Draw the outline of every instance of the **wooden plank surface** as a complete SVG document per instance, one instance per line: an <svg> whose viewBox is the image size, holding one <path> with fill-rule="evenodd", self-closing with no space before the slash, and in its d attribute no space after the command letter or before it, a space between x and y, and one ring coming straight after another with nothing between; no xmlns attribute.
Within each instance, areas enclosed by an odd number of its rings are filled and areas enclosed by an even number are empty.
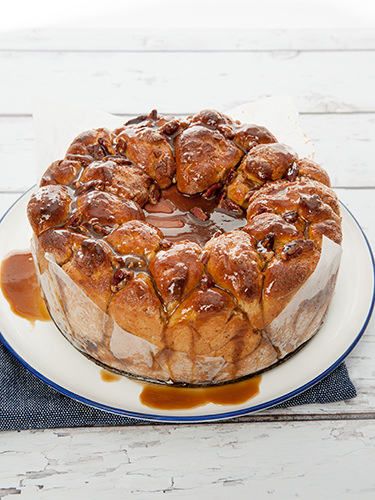
<svg viewBox="0 0 375 500"><path fill-rule="evenodd" d="M128 27L122 30L109 28L95 29L86 28L79 30L58 27L54 28L37 28L0 32L0 50L23 51L107 51L115 52L122 51L208 51L238 51L293 50L366 50L375 48L375 31L371 29L354 30L346 29L300 29L294 29L227 29L209 28L205 30L188 28L182 29L161 29L155 28L142 31Z"/></svg>
<svg viewBox="0 0 375 500"><path fill-rule="evenodd" d="M324 421L310 422L307 429L305 422L232 424L132 427L113 429L91 429L26 432L0 434L0 494L4 499L14 494L34 498L64 499L68 493L72 498L137 498L143 500L167 498L208 499L249 498L249 494L258 500L273 498L289 500L294 497L306 500L329 499L373 500L375 491L373 468L375 421L364 420L358 428L358 421Z"/></svg>
<svg viewBox="0 0 375 500"><path fill-rule="evenodd" d="M307 136L315 144L316 159L329 173L334 187L362 188L375 187L374 148L373 139L375 135L375 113L319 114L300 114L300 126ZM0 116L0 166L1 172L0 191L23 191L35 183L34 167L35 163L34 126L31 116Z"/></svg>
<svg viewBox="0 0 375 500"><path fill-rule="evenodd" d="M375 248L374 204L375 70L375 31L354 30L234 31L223 34L222 30L192 31L93 30L77 31L39 29L0 34L0 214L33 182L34 134L31 113L33 96L42 96L76 101L119 114L139 114L156 107L162 112L184 114L212 106L223 111L238 104L269 95L291 94L299 111L302 128L316 146L316 158L329 172L340 199L353 213ZM222 424L144 426L140 427L71 429L41 431L7 432L0 434L0 499L22 494L26 498L110 498L136 497L141 499L174 498L248 498L250 494L259 499L322 498L371 499L375 497L373 470L375 423L375 321L373 317L363 338L346 360L349 372L359 394L351 401L266 411Z"/></svg>
<svg viewBox="0 0 375 500"><path fill-rule="evenodd" d="M299 112L327 113L338 112L375 112L375 50L353 51L307 51L235 52L184 52L182 57L181 53L171 52L150 53L146 52L53 52L6 51L0 52L0 114L31 114L33 98L39 97L70 100L115 113L140 114L146 110L156 108L165 113L187 113L209 107L225 110L260 97L285 94L293 97Z"/></svg>

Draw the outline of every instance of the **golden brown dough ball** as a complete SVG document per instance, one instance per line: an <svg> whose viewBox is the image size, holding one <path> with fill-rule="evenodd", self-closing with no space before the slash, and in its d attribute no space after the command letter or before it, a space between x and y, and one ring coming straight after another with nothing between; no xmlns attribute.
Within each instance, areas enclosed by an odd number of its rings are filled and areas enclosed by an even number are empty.
<svg viewBox="0 0 375 500"><path fill-rule="evenodd" d="M290 300L315 269L320 257L320 253L314 246L312 240L295 240L276 250L276 256L267 266L264 272L263 299L263 316L265 325L269 325L274 318L283 310Z"/></svg>
<svg viewBox="0 0 375 500"><path fill-rule="evenodd" d="M243 171L237 170L232 176L231 182L227 185L227 197L232 201L238 205L243 208L247 208L251 194L262 185L260 181L250 180L246 178Z"/></svg>
<svg viewBox="0 0 375 500"><path fill-rule="evenodd" d="M31 197L27 207L27 213L32 229L37 236L50 227L54 227L62 225L65 222L69 215L72 201L66 187L57 185L41 186Z"/></svg>
<svg viewBox="0 0 375 500"><path fill-rule="evenodd" d="M248 152L250 149L259 144L265 144L278 142L276 138L266 127L255 125L241 125L234 137L234 141L245 151Z"/></svg>
<svg viewBox="0 0 375 500"><path fill-rule="evenodd" d="M274 255L274 250L296 239L303 239L304 237L303 233L292 224L288 222L280 216L274 213L263 213L253 217L242 230L253 236L256 240L256 251L268 262Z"/></svg>
<svg viewBox="0 0 375 500"><path fill-rule="evenodd" d="M100 128L83 132L76 137L68 149L66 154L66 158L81 161L82 164L89 164L93 159L98 160L110 155L114 155L117 153L113 145L113 141L114 137L113 132L105 128Z"/></svg>
<svg viewBox="0 0 375 500"><path fill-rule="evenodd" d="M140 273L135 276L121 289L116 293L112 297L108 307L108 313L117 323L121 328L130 333L146 340L156 346L163 346L164 314L162 305L155 291L150 278L146 273Z"/></svg>
<svg viewBox="0 0 375 500"><path fill-rule="evenodd" d="M251 199L249 204L248 213L252 213L254 211L249 207L259 203L257 202L264 197L270 201L274 198L275 202L271 203L270 207L277 206L280 211L288 210L292 206L297 207L306 214L312 215L319 213L319 209L324 205L328 206L338 216L340 213L340 206L336 195L331 189L324 185L311 179L301 179L294 182L290 182L283 180L268 184L260 189Z"/></svg>
<svg viewBox="0 0 375 500"><path fill-rule="evenodd" d="M166 250L160 250L152 260L149 265L149 269L153 276L157 287L168 311L171 312L199 283L203 275L204 267L200 257L202 251L199 245L190 241L184 241L176 243Z"/></svg>
<svg viewBox="0 0 375 500"><path fill-rule="evenodd" d="M223 181L228 171L236 166L243 154L241 150L231 141L218 131L199 125L194 125L184 130L177 138L175 143L176 165L176 171L177 187L180 192L191 195L205 191L213 184Z"/></svg>
<svg viewBox="0 0 375 500"><path fill-rule="evenodd" d="M104 239L114 248L117 253L124 255L129 254L143 255L149 259L153 257L159 248L163 235L159 229L145 222L137 220L132 220L122 224Z"/></svg>
<svg viewBox="0 0 375 500"><path fill-rule="evenodd" d="M189 353L199 356L209 356L213 355L211 344L216 338L222 334L227 324L230 319L235 305L233 300L229 294L217 288L212 288L206 289L198 287L183 301L173 313L169 320L168 326L165 332L166 344L175 350Z"/></svg>
<svg viewBox="0 0 375 500"><path fill-rule="evenodd" d="M236 131L236 125L234 121L229 117L219 112L214 110L206 109L191 117L191 124L201 124L207 126L208 128L215 129L222 133L225 137L229 139L233 139L235 135Z"/></svg>
<svg viewBox="0 0 375 500"><path fill-rule="evenodd" d="M86 238L85 236L66 229L57 229L51 228L41 234L38 240L43 251L53 255L57 264L61 265L68 261Z"/></svg>
<svg viewBox="0 0 375 500"><path fill-rule="evenodd" d="M245 178L250 181L254 181L260 184L269 181L280 179L286 174L289 167L293 165L298 156L296 154L292 149L285 145L280 143L272 143L270 144L262 144L252 148L242 161L239 167L239 171L243 173Z"/></svg>
<svg viewBox="0 0 375 500"><path fill-rule="evenodd" d="M148 175L153 179L157 181L161 189L165 189L171 185L173 176L175 171L175 162L171 147L164 136L159 131L152 128L144 127L134 127L128 126L116 137L115 144L117 149L120 153L125 155L137 165L143 168Z"/></svg>
<svg viewBox="0 0 375 500"><path fill-rule="evenodd" d="M140 206L134 201L120 198L111 193L94 190L82 195L77 198L77 209L73 218L77 218L79 224L83 221L88 224L92 225L97 232L107 232L106 228L110 228L134 219L140 220L144 220L144 214Z"/></svg>
<svg viewBox="0 0 375 500"><path fill-rule="evenodd" d="M49 184L53 184L70 185L77 177L81 169L81 163L77 161L63 159L65 160L61 160L53 162L43 175L41 179L40 186L44 186Z"/></svg>
<svg viewBox="0 0 375 500"><path fill-rule="evenodd" d="M85 169L80 179L84 183L90 183L94 188L97 186L122 198L133 200L142 206L149 201L149 188L153 185L153 181L149 175L142 169L131 164L124 159L122 162L110 160L101 162L99 161L94 162Z"/></svg>
<svg viewBox="0 0 375 500"><path fill-rule="evenodd" d="M234 311L230 318L227 322L220 335L216 335L210 343L210 347L215 356L219 356L229 363L235 363L244 358L257 349L262 337L260 333L253 327L244 313L240 311Z"/></svg>
<svg viewBox="0 0 375 500"><path fill-rule="evenodd" d="M110 248L104 241L93 239L85 239L74 253L72 258L68 262L62 266L63 270L70 276L72 280L85 290L88 297L94 302L105 312L111 295L111 283L113 274L112 259L112 253Z"/></svg>
<svg viewBox="0 0 375 500"><path fill-rule="evenodd" d="M262 272L263 263L254 247L254 241L250 235L243 231L239 230L221 235L210 240L205 246L204 251L208 253L207 271L215 283L224 289L232 293L238 302L240 306L247 314L253 327L262 327L261 312L261 300L263 279Z"/></svg>
<svg viewBox="0 0 375 500"><path fill-rule="evenodd" d="M298 168L299 176L303 177L307 177L317 181L329 187L331 185L329 176L327 172L319 165L314 161L307 158L303 158L296 161Z"/></svg>
<svg viewBox="0 0 375 500"><path fill-rule="evenodd" d="M331 220L335 222L337 231L334 241L341 241L341 222L339 204L336 196L330 188L318 182L308 179L303 179L294 182L290 182L283 180L272 183L263 187L251 198L247 212L247 218L249 222L253 217L265 212L272 212L282 216L285 220L294 224L300 231L304 232L309 229L310 225L327 220Z"/></svg>
<svg viewBox="0 0 375 500"><path fill-rule="evenodd" d="M274 181L285 177L289 180L296 180L298 173L298 168L296 164L297 156L291 148L280 143L272 143L268 144L261 144L251 148L247 155L243 159L235 174L233 176L227 188L227 197L242 207L246 208L252 195L263 185L268 181Z"/></svg>

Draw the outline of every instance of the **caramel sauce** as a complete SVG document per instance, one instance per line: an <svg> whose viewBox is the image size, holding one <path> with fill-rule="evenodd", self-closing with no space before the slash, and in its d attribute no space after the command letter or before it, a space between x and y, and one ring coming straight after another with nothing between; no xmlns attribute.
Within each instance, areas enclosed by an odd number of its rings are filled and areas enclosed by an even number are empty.
<svg viewBox="0 0 375 500"><path fill-rule="evenodd" d="M105 369L101 369L100 371L100 375L101 379L105 382L115 382L121 380L122 377Z"/></svg>
<svg viewBox="0 0 375 500"><path fill-rule="evenodd" d="M161 229L166 239L173 243L185 240L190 240L202 246L216 234L229 232L245 225L246 221L244 212L234 212L218 208L215 198L206 199L199 195L195 195L191 196L180 193L177 189L176 185L172 185L169 189L163 190L159 201L154 205L150 204L146 204L144 208L147 222ZM205 216L207 216L207 220L201 220L189 211L198 207L203 211Z"/></svg>
<svg viewBox="0 0 375 500"><path fill-rule="evenodd" d="M2 293L9 303L12 311L16 314L34 323L36 320L45 321L50 320L50 317L40 292L34 262L30 250L15 250L8 254L2 261L1 266L0 280Z"/></svg>
<svg viewBox="0 0 375 500"><path fill-rule="evenodd" d="M157 409L170 410L178 410L195 408L210 403L225 405L231 405L244 403L259 393L259 387L262 376L257 376L246 380L214 387L198 388L171 387L167 386L148 384L144 386L140 396L140 401L146 406Z"/></svg>

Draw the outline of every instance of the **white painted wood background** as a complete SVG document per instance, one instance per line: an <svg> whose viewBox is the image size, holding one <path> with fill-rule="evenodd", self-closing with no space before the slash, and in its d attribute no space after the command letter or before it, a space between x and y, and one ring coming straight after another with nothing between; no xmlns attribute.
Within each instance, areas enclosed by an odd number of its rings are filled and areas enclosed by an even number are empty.
<svg viewBox="0 0 375 500"><path fill-rule="evenodd" d="M188 31L91 30L75 31L43 29L0 33L0 214L33 183L34 144L31 111L33 98L41 96L77 101L121 115L142 113L156 107L162 112L182 114L209 107L223 110L264 96L286 94L292 96L301 115L301 126L316 145L316 159L328 170L340 198L358 219L371 244L375 246L374 212L375 172L375 30L366 30ZM374 499L375 495L374 462L375 454L375 325L372 319L362 340L346 360L359 397L347 402L299 407L286 410L270 410L222 424L174 425L96 429L73 429L0 433L0 499L18 495L22 498L138 498L142 499L175 498L296 498L307 499L326 498Z"/></svg>

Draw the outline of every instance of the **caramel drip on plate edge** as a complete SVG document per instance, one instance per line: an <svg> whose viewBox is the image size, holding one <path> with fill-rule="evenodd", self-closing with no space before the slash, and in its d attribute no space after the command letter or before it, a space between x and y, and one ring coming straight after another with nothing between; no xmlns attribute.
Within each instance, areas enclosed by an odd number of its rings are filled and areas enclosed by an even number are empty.
<svg viewBox="0 0 375 500"><path fill-rule="evenodd" d="M100 370L100 375L101 379L105 382L115 382L121 380L122 377L110 371L103 368L103 369Z"/></svg>
<svg viewBox="0 0 375 500"><path fill-rule="evenodd" d="M211 387L194 388L182 387L144 383L140 382L143 387L140 397L141 403L150 408L168 410L178 410L195 408L210 403L225 405L231 405L244 403L259 393L259 388L261 377L260 375L243 381ZM100 373L101 379L105 382L115 382L121 380L121 376L113 373L105 369L101 369Z"/></svg>
<svg viewBox="0 0 375 500"><path fill-rule="evenodd" d="M142 383L143 388L140 397L141 403L154 409L173 410L189 409L205 405L209 403L227 405L243 403L258 394L261 376L257 376L243 381L212 387L196 388L176 387L154 384ZM51 319L40 293L35 267L31 252L27 250L16 250L9 253L3 260L1 264L0 280L2 293L9 303L13 313L28 320L34 325L36 320L46 321ZM100 376L103 382L115 382L121 380L121 376L104 369L100 369Z"/></svg>
<svg viewBox="0 0 375 500"><path fill-rule="evenodd" d="M262 376L257 376L246 380L214 387L196 388L172 387L153 384L149 384L145 385L140 396L140 401L148 407L167 410L175 410L195 408L210 403L225 405L231 405L244 403L259 393L259 387Z"/></svg>
<svg viewBox="0 0 375 500"><path fill-rule="evenodd" d="M14 250L7 255L3 260L1 264L1 289L4 296L10 305L11 309L15 314L29 320L33 325L36 320L46 321L51 319L41 295L40 292L33 259L31 252L28 250Z"/></svg>

